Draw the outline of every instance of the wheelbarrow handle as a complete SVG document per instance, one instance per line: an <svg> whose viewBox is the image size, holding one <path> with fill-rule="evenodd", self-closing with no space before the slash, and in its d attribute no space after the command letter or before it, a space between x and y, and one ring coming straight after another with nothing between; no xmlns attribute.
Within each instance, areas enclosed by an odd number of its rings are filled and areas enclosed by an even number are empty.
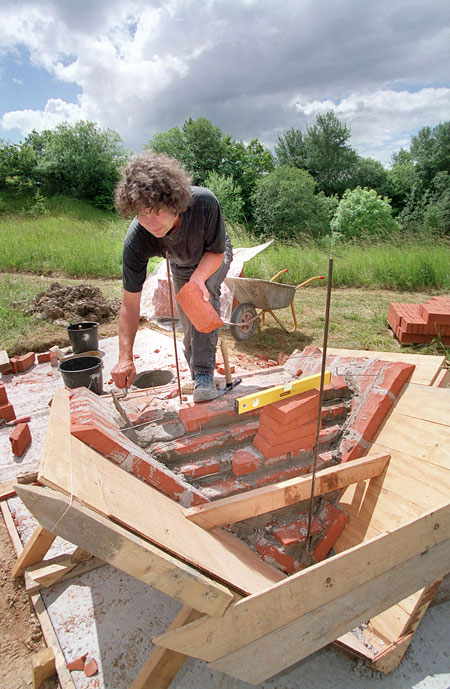
<svg viewBox="0 0 450 689"><path fill-rule="evenodd" d="M274 282L281 274L288 272L288 270L290 269L286 268L280 271L274 276L270 279L270 282Z"/></svg>
<svg viewBox="0 0 450 689"><path fill-rule="evenodd" d="M295 288L296 291L302 287L315 280L323 280L325 279L324 276L314 276L316 277L312 277L298 285Z"/></svg>

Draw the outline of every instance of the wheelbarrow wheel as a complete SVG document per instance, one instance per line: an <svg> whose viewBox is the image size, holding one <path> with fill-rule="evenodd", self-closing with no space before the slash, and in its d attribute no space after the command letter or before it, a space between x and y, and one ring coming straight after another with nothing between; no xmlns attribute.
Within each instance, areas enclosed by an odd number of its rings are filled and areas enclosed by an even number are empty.
<svg viewBox="0 0 450 689"><path fill-rule="evenodd" d="M243 341L252 337L256 330L258 322L256 310L254 306L248 303L244 303L238 305L233 311L231 315L231 323L242 324L240 325L230 325L230 331L233 337L237 341Z"/></svg>

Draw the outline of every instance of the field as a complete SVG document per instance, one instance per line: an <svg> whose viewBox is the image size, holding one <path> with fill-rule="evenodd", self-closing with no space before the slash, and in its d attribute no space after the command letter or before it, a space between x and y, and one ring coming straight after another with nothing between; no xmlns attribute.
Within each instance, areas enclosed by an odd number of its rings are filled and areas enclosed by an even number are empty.
<svg viewBox="0 0 450 689"><path fill-rule="evenodd" d="M28 301L55 281L66 284L87 284L99 286L107 299L121 297L121 249L128 222L115 215L100 211L80 201L58 197L51 200L51 206L5 213L0 216L0 347L11 355L32 350L41 352L53 344L69 344L65 328L49 321L35 319L25 313ZM396 351L405 351L392 336L385 322L390 301L421 302L433 295L450 294L450 242L426 237L394 237L390 242L331 246L304 238L293 244L275 242L245 265L245 276L268 279L286 267L289 271L279 279L290 284L298 284L313 275L327 275L329 256L334 258L333 284L329 338L329 345L334 347ZM295 304L299 327L296 333L287 336L268 315L265 324L251 340L232 346L247 354L263 353L270 358L276 358L281 350L289 354L293 349L322 344L326 286L317 282L297 292ZM263 242L240 230L231 232L234 247L255 245ZM450 354L438 340L429 345L413 348L417 352ZM117 318L99 327L100 337L117 334ZM290 312L288 308L278 314L290 325ZM158 262L156 258L150 263L149 270Z"/></svg>

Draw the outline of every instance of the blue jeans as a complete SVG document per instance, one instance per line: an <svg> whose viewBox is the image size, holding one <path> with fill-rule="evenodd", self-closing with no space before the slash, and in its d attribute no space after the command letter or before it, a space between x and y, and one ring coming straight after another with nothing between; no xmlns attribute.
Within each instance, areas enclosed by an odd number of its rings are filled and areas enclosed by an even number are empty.
<svg viewBox="0 0 450 689"><path fill-rule="evenodd" d="M196 330L178 304L177 306L184 334L183 341L183 349L186 360L191 370L192 378L196 373L213 372L216 364L216 350L218 338L218 329L208 333L202 333ZM232 248L227 246L223 262L216 272L208 278L205 284L210 294L210 302L220 316L220 303L221 285L228 272L232 257ZM196 266L181 267L171 264L171 268L175 294L188 282Z"/></svg>

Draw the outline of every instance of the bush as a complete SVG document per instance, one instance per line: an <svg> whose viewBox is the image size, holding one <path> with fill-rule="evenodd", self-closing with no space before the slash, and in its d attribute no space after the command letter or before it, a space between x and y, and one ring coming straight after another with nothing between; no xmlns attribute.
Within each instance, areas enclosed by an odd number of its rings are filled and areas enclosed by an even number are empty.
<svg viewBox="0 0 450 689"><path fill-rule="evenodd" d="M211 172L205 180L205 186L213 192L219 201L224 219L232 226L239 225L243 220L243 207L244 203L242 198L240 185L235 185L232 177L221 175L216 172Z"/></svg>
<svg viewBox="0 0 450 689"><path fill-rule="evenodd" d="M344 239L363 238L374 238L387 237L391 232L400 230L400 226L392 216L392 210L388 200L380 196L372 189L363 189L359 186L352 190L347 190L340 201L334 217L331 222L331 228L333 233L341 235Z"/></svg>
<svg viewBox="0 0 450 689"><path fill-rule="evenodd" d="M287 166L279 166L274 171L258 180L253 197L255 225L255 233L267 237L277 237L285 239L292 239L306 233L318 238L329 231L329 222L328 203L322 195L315 195L315 182L311 175L304 170Z"/></svg>

